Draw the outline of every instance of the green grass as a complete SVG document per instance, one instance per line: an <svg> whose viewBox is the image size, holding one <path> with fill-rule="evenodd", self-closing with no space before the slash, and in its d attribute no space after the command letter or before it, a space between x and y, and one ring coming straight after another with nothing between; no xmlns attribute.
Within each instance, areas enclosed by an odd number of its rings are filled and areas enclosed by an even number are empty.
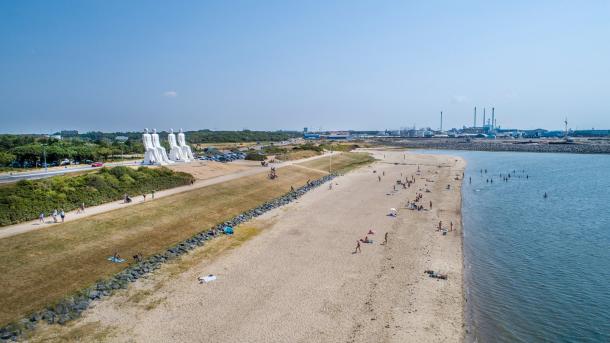
<svg viewBox="0 0 610 343"><path fill-rule="evenodd" d="M341 154L332 156L332 172L345 173L358 167L367 164L372 163L375 159L367 153L342 152ZM300 163L298 165L327 172L331 166L330 160L330 156L323 157L313 160Z"/></svg>
<svg viewBox="0 0 610 343"><path fill-rule="evenodd" d="M153 190L160 190L189 184L194 177L186 173L174 172L166 168L151 168L141 167L136 169L127 167L115 167L113 168L103 168L98 171L79 175L59 176L41 180L24 180L0 187L0 226L13 224L38 218L41 211L48 217L52 211L62 209L66 212L77 208L84 202L86 207L122 199L125 193L132 196L149 193Z"/></svg>

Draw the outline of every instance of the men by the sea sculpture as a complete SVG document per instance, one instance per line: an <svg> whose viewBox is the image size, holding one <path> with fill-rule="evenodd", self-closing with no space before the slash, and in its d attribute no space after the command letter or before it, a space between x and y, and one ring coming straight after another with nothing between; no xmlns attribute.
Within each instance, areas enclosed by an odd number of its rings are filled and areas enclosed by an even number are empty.
<svg viewBox="0 0 610 343"><path fill-rule="evenodd" d="M165 164L163 158L155 147L153 142L152 137L147 128L146 127L142 136L143 143L145 150L144 160L143 164Z"/></svg>
<svg viewBox="0 0 610 343"><path fill-rule="evenodd" d="M182 150L185 156L190 160L194 160L194 159L191 148L186 144L185 140L185 136L183 132L182 127L179 131L178 136L178 144Z"/></svg>
<svg viewBox="0 0 610 343"><path fill-rule="evenodd" d="M187 155L181 148L177 143L175 134L174 133L173 129L170 129L170 133L168 135L168 140L170 147L169 158L173 161L178 161L189 162L190 160Z"/></svg>
<svg viewBox="0 0 610 343"><path fill-rule="evenodd" d="M153 129L153 132L151 136L153 145L155 149L159 152L159 155L162 160L161 164L168 164L173 163L175 162L169 160L167 153L164 147L161 146L159 136L157 133L156 129Z"/></svg>

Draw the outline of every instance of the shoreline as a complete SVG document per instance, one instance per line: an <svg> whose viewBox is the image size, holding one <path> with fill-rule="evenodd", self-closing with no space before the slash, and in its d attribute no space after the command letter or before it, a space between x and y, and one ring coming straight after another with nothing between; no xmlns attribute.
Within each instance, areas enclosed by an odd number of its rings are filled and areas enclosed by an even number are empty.
<svg viewBox="0 0 610 343"><path fill-rule="evenodd" d="M273 210L235 229L254 230L258 233L239 246L212 258L204 258L207 247L197 249L181 258L188 264L178 273L172 271L172 265L164 266L147 279L138 281L130 288L93 305L70 328L54 327L43 328L37 335L59 334L94 325L96 333L111 332L108 341L194 341L203 339L220 342L251 341L297 341L404 342L441 341L464 342L463 232L461 221L461 192L463 160L448 156L420 155L401 152L373 152L374 156L389 155L388 160L357 169L335 179L332 190L324 186L311 191L295 202ZM354 242L370 229L374 229L373 244L362 244L362 253L352 254ZM412 201L416 192L422 192L425 211L415 211L404 208L406 200ZM405 172L418 180L409 189L395 188L397 179ZM448 225L451 220L455 229L443 235L434 228L439 219ZM209 284L196 282L198 275L216 274L219 279ZM423 272L429 269L448 275L446 280L432 278ZM398 208L398 216L394 218L387 215L389 208ZM388 245L381 245L385 231L389 233ZM410 164L400 163L404 154ZM428 201L434 201L434 206L428 210ZM419 164L422 171L414 175ZM460 180L454 180L459 172Z"/></svg>

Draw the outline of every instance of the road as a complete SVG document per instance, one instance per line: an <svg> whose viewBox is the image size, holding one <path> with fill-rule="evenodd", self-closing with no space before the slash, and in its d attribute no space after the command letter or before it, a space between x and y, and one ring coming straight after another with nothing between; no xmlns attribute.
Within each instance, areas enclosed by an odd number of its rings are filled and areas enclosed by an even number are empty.
<svg viewBox="0 0 610 343"><path fill-rule="evenodd" d="M22 180L29 180L46 178L54 176L63 175L71 173L95 170L103 167L93 167L90 165L83 165L76 167L70 167L66 168L62 167L51 167L48 171L40 170L16 173L5 173L0 175L0 184L16 182ZM130 161L126 161L106 163L103 165L108 167L121 166L126 166L139 165L142 160Z"/></svg>

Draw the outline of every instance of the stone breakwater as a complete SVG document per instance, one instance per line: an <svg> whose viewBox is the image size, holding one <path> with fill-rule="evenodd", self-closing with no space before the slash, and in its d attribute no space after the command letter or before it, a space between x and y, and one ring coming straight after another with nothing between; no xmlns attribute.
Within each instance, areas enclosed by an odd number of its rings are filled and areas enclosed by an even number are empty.
<svg viewBox="0 0 610 343"><path fill-rule="evenodd" d="M390 142L384 141L384 144L408 148L423 149L461 150L486 151L534 152L549 153L572 153L595 154L610 154L610 144L581 144L577 143L573 144L519 143L521 144L509 143L489 142L441 141L424 140L420 141L412 140L414 141Z"/></svg>
<svg viewBox="0 0 610 343"><path fill-rule="evenodd" d="M127 288L129 283L134 282L140 278L160 268L163 263L177 258L198 247L204 246L207 241L224 234L224 227L228 226L235 227L276 208L286 205L294 201L309 191L335 178L338 174L329 174L306 185L275 199L269 201L236 216L232 219L201 232L169 248L164 252L151 256L140 262L132 265L108 279L99 282L78 292L72 296L63 300L56 304L22 319L16 323L10 324L0 329L0 341L16 341L22 333L35 328L38 322L44 321L49 324L64 324L71 320L78 318L90 306L92 302L112 295L117 290Z"/></svg>

